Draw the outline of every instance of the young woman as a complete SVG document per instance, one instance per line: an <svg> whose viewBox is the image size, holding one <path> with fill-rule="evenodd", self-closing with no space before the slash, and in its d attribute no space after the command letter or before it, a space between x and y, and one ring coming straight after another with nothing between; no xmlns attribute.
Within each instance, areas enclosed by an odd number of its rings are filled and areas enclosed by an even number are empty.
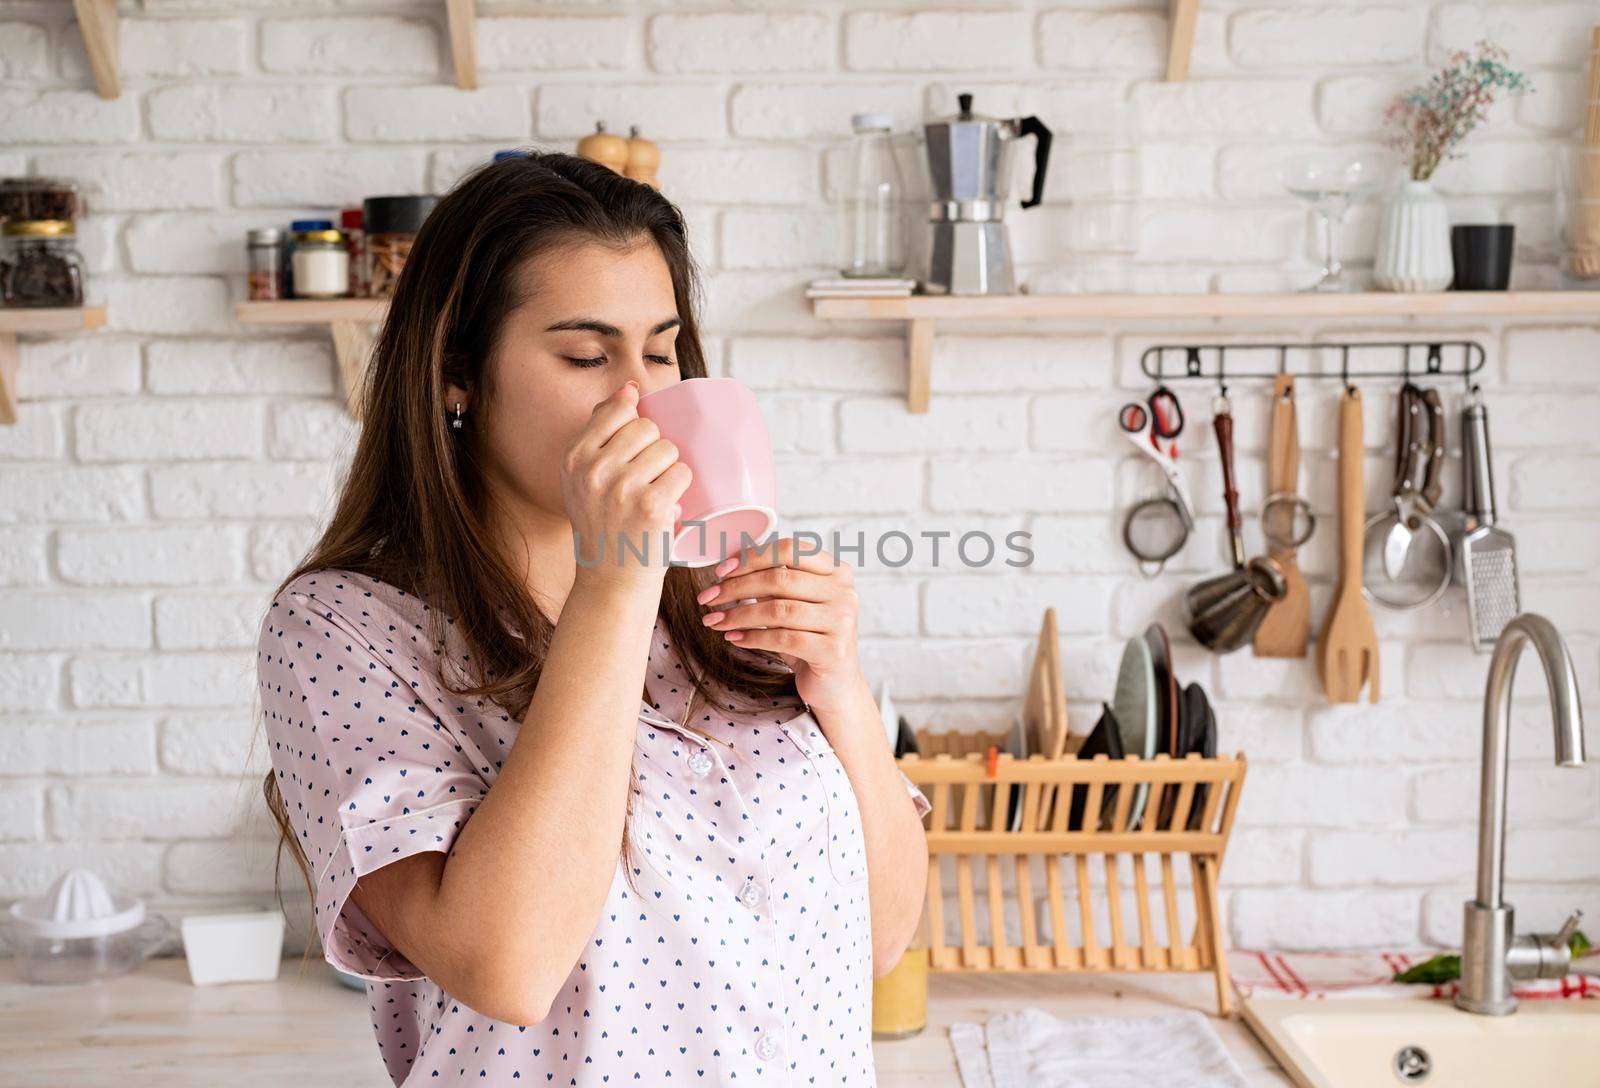
<svg viewBox="0 0 1600 1088"><path fill-rule="evenodd" d="M921 820L930 803L896 767L857 657L853 569L827 554L805 556L783 539L739 551L714 570L667 565L658 550L691 471L634 406L639 395L706 372L695 312L696 279L680 212L655 190L572 155L531 153L476 170L438 204L418 235L379 337L363 395L364 426L332 518L309 554L280 586L259 630L258 677L271 758L265 796L306 875L324 955L336 967L366 978L377 1040L395 1084L872 1084L871 984L906 948L921 912L928 857ZM613 543L657 541L647 560Z"/></svg>

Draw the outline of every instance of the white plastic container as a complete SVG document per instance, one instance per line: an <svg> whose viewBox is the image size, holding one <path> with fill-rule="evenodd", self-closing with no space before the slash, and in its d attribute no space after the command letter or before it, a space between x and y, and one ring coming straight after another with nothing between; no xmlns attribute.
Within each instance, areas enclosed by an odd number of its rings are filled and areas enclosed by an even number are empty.
<svg viewBox="0 0 1600 1088"><path fill-rule="evenodd" d="M182 919L180 926L191 982L197 986L244 981L273 981L277 976L282 953L284 918L278 911L249 911L225 913L188 915Z"/></svg>

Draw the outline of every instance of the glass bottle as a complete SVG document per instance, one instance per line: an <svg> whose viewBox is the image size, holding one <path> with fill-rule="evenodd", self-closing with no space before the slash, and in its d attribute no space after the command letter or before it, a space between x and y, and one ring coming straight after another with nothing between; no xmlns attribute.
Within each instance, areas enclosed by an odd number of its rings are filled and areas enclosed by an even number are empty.
<svg viewBox="0 0 1600 1088"><path fill-rule="evenodd" d="M902 275L905 261L899 215L905 186L892 143L890 116L882 113L863 113L852 116L853 135L848 151L848 176L845 191L845 259L841 274L851 277L892 277Z"/></svg>

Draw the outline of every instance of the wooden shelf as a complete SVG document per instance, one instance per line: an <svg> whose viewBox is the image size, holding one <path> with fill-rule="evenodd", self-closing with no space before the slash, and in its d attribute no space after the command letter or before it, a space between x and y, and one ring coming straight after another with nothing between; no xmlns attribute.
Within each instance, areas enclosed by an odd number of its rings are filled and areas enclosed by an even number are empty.
<svg viewBox="0 0 1600 1088"><path fill-rule="evenodd" d="M237 303L234 309L235 319L246 324L281 325L328 325L338 363L348 411L355 418L360 419L360 401L356 394L371 351L374 327L385 319L389 304L387 299L355 299L249 301Z"/></svg>
<svg viewBox="0 0 1600 1088"><path fill-rule="evenodd" d="M116 0L73 0L74 11L98 94L103 98L114 99L120 96L119 60L120 56L120 27ZM476 27L476 0L445 0L447 29L456 83L460 89L472 90L478 87L475 41Z"/></svg>
<svg viewBox="0 0 1600 1088"><path fill-rule="evenodd" d="M352 298L348 299L300 299L268 302L250 301L237 303L234 308L235 319L247 324L319 324L339 321L380 322L385 318L388 307L388 299Z"/></svg>
<svg viewBox="0 0 1600 1088"><path fill-rule="evenodd" d="M821 298L813 300L813 315L821 319L911 319L1110 318L1334 317L1356 318L1457 316L1464 317L1539 316L1600 316L1600 289L1514 292L1360 293L1206 294L1172 295L1112 294L957 296L923 295L887 298Z"/></svg>
<svg viewBox="0 0 1600 1088"><path fill-rule="evenodd" d="M813 298L812 315L821 320L870 320L906 322L908 344L908 405L910 412L927 412L934 323L1031 320L1120 320L1157 321L1250 318L1314 318L1351 320L1404 318L1449 321L1512 318L1565 317L1600 322L1600 290L1561 290L1553 291L1398 293L1385 292L1325 293L1144 295L1140 294L1007 295L977 296L922 295L874 298Z"/></svg>
<svg viewBox="0 0 1600 1088"><path fill-rule="evenodd" d="M20 333L36 333L86 331L101 328L107 323L107 309L104 305L79 307L0 308L0 335L14 335Z"/></svg>
<svg viewBox="0 0 1600 1088"><path fill-rule="evenodd" d="M50 308L0 308L0 425L14 425L17 421L17 374L19 355L17 339L20 333L76 332L102 328L107 322L107 309L103 306Z"/></svg>

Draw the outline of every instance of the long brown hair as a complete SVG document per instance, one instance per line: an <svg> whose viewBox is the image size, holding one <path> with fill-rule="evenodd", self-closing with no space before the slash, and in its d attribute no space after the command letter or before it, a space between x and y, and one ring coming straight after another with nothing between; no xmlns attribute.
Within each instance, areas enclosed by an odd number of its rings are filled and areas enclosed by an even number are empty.
<svg viewBox="0 0 1600 1088"><path fill-rule="evenodd" d="M707 375L697 316L699 283L680 210L656 190L594 162L567 154L533 151L475 169L438 202L420 229L401 273L360 389L363 426L331 520L308 553L280 584L274 598L303 573L328 569L350 570L391 584L429 603L434 641L443 642L447 614L464 643L465 661L450 661L463 687L441 675L441 683L460 696L486 696L520 721L532 699L554 627L523 587L522 580L489 544L488 497L475 453L478 437L471 426L452 431L445 382L473 391L476 415L494 394L487 365L508 315L522 302L516 291L518 268L552 247L585 240L622 248L652 240L669 269L681 324L675 346L682 378ZM706 705L771 706L799 700L792 677L770 654L736 648L700 622L696 594L712 581L707 568L672 567L665 573L660 616ZM310 892L311 877L272 769L262 788L279 833L279 856L287 843ZM633 789L631 780L621 851L628 858ZM523 638L507 638L507 624Z"/></svg>

